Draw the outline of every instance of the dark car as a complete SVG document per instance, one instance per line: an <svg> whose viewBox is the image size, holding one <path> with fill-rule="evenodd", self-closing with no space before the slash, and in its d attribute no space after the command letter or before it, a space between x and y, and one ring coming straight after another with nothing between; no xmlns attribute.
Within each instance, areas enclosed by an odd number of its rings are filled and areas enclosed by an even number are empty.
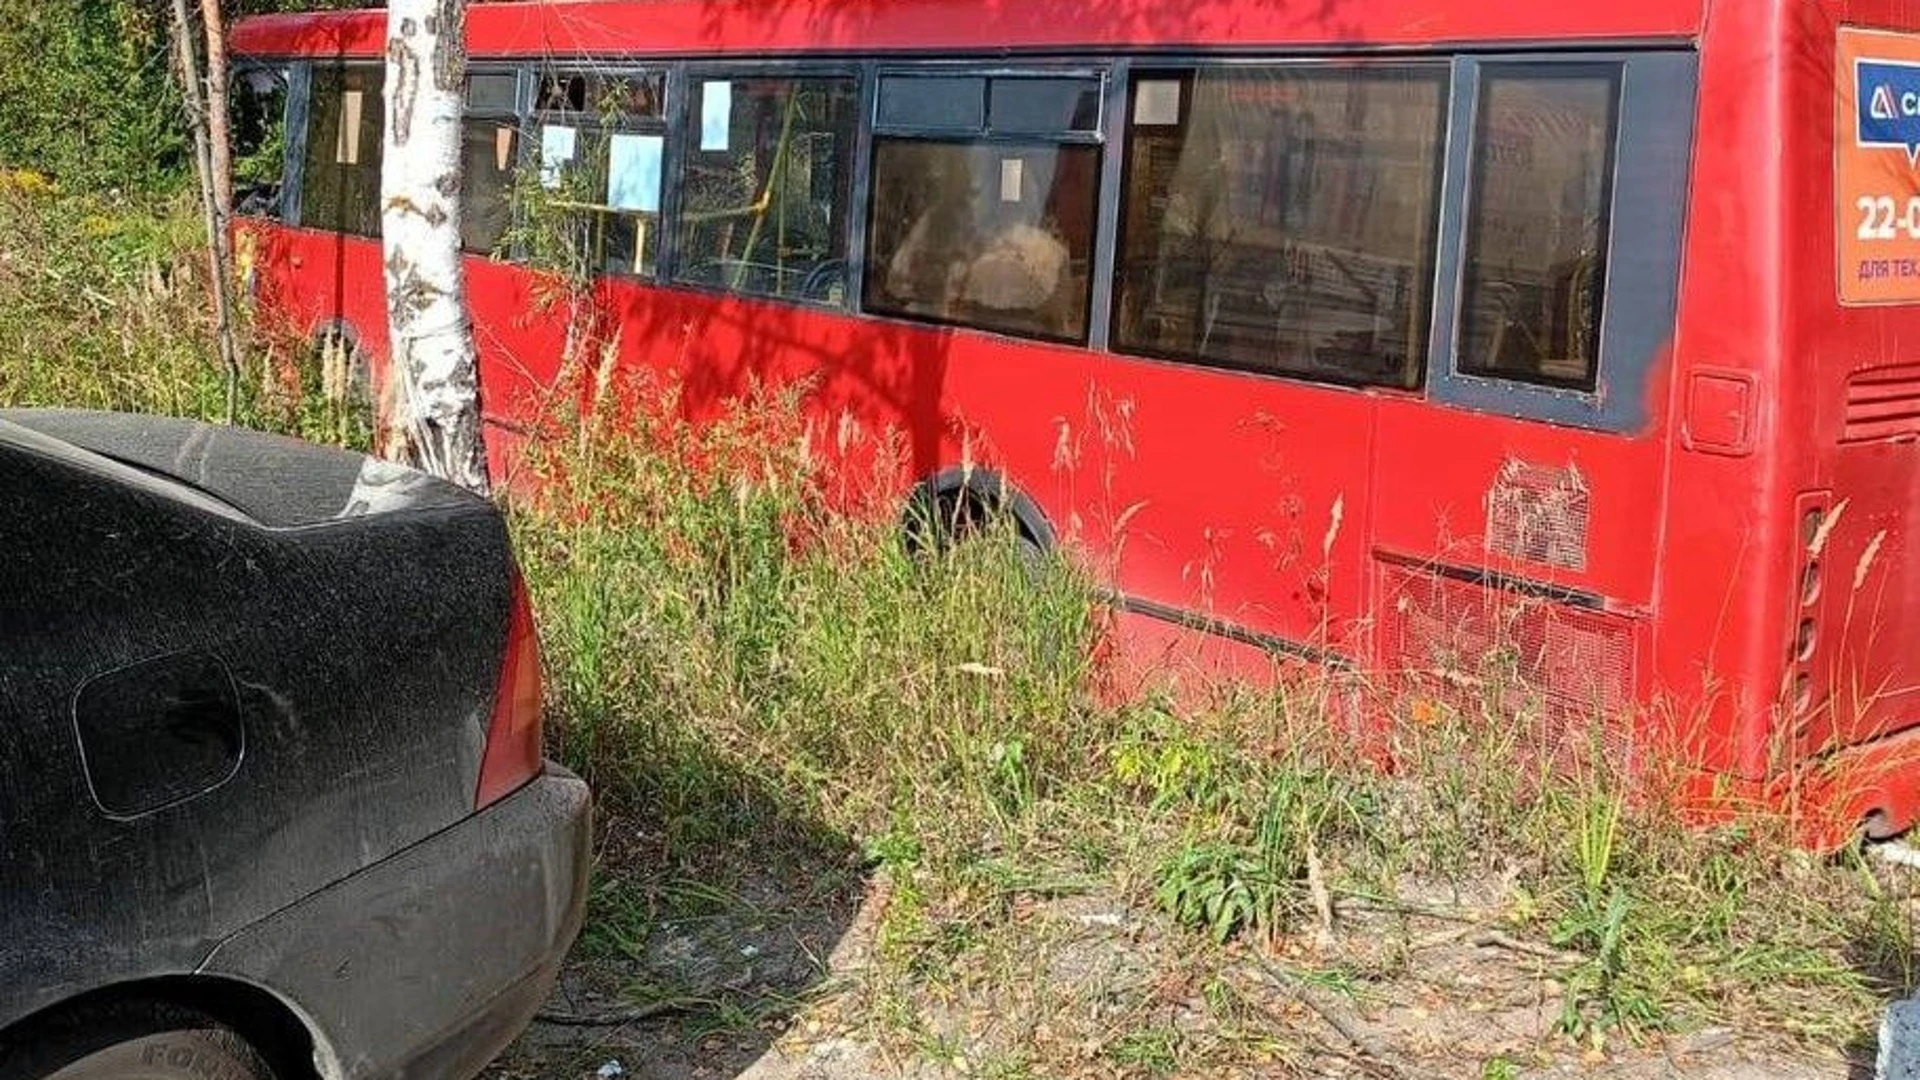
<svg viewBox="0 0 1920 1080"><path fill-rule="evenodd" d="M0 411L0 1080L222 1080L472 1076L520 1031L545 996L582 919L591 808L585 784L541 759L537 642L502 517L486 500L398 466L280 438L182 421L83 412Z"/></svg>

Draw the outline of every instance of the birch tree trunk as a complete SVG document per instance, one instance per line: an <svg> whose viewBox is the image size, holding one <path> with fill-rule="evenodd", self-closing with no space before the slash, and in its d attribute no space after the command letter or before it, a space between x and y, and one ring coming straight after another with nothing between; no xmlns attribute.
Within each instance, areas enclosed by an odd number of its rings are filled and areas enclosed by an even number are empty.
<svg viewBox="0 0 1920 1080"><path fill-rule="evenodd" d="M489 488L478 393L477 359L466 297L461 251L461 125L465 71L464 0L389 0L385 87L387 107L382 175L382 226L393 377L400 379L400 399L412 461L424 470L485 495Z"/></svg>
<svg viewBox="0 0 1920 1080"><path fill-rule="evenodd" d="M241 370L238 345L233 326L228 275L230 247L226 220L219 210L208 127L208 109L194 40L196 36L185 0L174 0L175 42L183 96L193 134L195 163L208 239L209 265L216 323L216 336L226 374L225 419L229 424L236 420Z"/></svg>
<svg viewBox="0 0 1920 1080"><path fill-rule="evenodd" d="M206 95L211 177L220 227L218 242L223 247L223 253L230 261L229 232L233 214L232 199L233 181L228 93L229 65L225 29L220 0L200 0L206 44Z"/></svg>

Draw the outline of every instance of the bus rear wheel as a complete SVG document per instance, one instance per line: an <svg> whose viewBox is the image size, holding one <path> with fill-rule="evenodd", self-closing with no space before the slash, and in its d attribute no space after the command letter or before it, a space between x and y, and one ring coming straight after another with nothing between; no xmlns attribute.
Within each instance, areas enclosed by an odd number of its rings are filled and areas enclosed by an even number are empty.
<svg viewBox="0 0 1920 1080"><path fill-rule="evenodd" d="M1016 556L1023 566L1036 571L1051 547L1050 532L1027 501L994 477L969 476L961 478L937 477L919 485L909 500L903 520L904 539L910 554L927 555L948 551L960 544L985 541L1004 536L1014 546Z"/></svg>
<svg viewBox="0 0 1920 1080"><path fill-rule="evenodd" d="M322 329L314 338L309 373L303 376L303 396L318 403L325 437L347 445L362 448L369 447L378 431L379 416L370 362L353 332L344 325L334 324Z"/></svg>

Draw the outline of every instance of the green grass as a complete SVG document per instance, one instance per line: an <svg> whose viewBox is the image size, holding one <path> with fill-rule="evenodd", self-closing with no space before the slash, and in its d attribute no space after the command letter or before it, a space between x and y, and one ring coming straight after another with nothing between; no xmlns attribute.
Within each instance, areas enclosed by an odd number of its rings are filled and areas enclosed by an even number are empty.
<svg viewBox="0 0 1920 1080"><path fill-rule="evenodd" d="M26 404L148 412L224 420L227 381L214 344L210 277L197 218L185 198L129 205L64 195L0 170L0 359L0 407ZM320 361L303 343L278 340L243 323L239 328L250 361L238 388L238 422L261 429L365 447L372 432L355 411L322 395Z"/></svg>
<svg viewBox="0 0 1920 1080"><path fill-rule="evenodd" d="M1521 1052L1484 1053L1483 1076L1512 1076L1537 1054L1622 1051L1705 1025L1732 1026L1801 1050L1841 1051L1866 1037L1881 999L1914 982L1913 879L1869 866L1854 852L1822 860L1786 848L1764 821L1688 830L1665 807L1657 777L1622 775L1601 744L1544 777L1526 754L1538 719L1483 706L1416 710L1381 733L1396 767L1385 772L1326 706L1345 686L1228 687L1197 708L1170 694L1114 703L1095 693L1107 616L1088 581L1062 560L1027 561L1009 533L912 556L886 499L852 514L829 507L816 461L799 451L798 389L769 389L709 426L681 422L669 387L631 385L629 423L563 416L530 464L545 484L508 508L545 644L551 750L592 781L602 802L601 868L579 957L635 1001L688 1000L699 1032L777 1028L814 1012L904 1053L1005 1077L1113 1070L1129 1075L1192 1075L1305 1064L1343 1048L1304 1001L1366 1013L1433 983L1432 958L1526 946L1506 964L1558 1003L1558 1033ZM173 209L142 216L0 190L0 401L217 415L221 404L190 230ZM816 973L708 986L661 981L648 966L663 933L713 949L790 925L818 931L803 955L830 950L863 895L874 920L870 963L840 982ZM337 437L340 420L288 356L256 341L242 421L279 430ZM1448 945L1447 927L1498 933L1491 946Z"/></svg>
<svg viewBox="0 0 1920 1080"><path fill-rule="evenodd" d="M1758 1024L1787 1040L1834 1047L1858 1038L1882 995L1912 978L1904 881L1861 889L1862 867L1811 861L1749 830L1689 831L1636 778L1618 774L1600 748L1543 781L1528 775L1524 740L1465 711L1390 727L1397 773L1380 773L1325 715L1322 695L1292 687L1230 694L1198 714L1152 700L1107 705L1089 693L1102 614L1088 585L1062 563L1023 564L1012 536L992 536L933 555L907 555L891 518L836 515L822 506L808 459L789 452L794 403L769 395L713 426L693 429L663 406L640 429L579 426L553 444L545 496L516 508L515 525L543 613L563 752L610 799L664 821L670 848L698 862L748 839L778 835L795 821L858 846L892 889L876 938L882 966L856 991L871 1029L942 1060L961 1045L1048 1063L1031 1030L929 1021L957 1008L1003 1015L1045 1001L1066 1027L1084 1002L1061 1001L1030 958L1058 944L1030 913L1071 896L1103 896L1188 938L1168 967L1141 981L1191 978L1245 949L1284 950L1314 932L1316 898L1395 897L1410 883L1440 881L1462 889L1506 882L1504 931L1559 954L1560 1027L1569 1047L1620 1048L1708 1024ZM1161 1076L1276 1052L1232 1035L1232 1009L1210 1010L1208 1037L1172 1037L1143 999L1134 1028L1089 1019L1080 1033L1121 1068ZM1405 973L1382 969L1341 975L1355 993Z"/></svg>

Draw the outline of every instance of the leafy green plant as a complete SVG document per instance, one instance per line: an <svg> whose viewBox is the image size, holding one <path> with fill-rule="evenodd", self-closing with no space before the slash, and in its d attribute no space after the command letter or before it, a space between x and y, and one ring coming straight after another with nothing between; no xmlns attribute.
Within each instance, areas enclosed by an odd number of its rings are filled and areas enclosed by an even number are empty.
<svg viewBox="0 0 1920 1080"><path fill-rule="evenodd" d="M1216 749L1193 737L1168 710L1151 702L1139 708L1110 751L1115 779L1122 785L1144 791L1149 797L1149 807L1156 812L1214 806L1223 792Z"/></svg>
<svg viewBox="0 0 1920 1080"><path fill-rule="evenodd" d="M1156 900L1180 925L1206 933L1215 943L1223 943L1243 929L1269 925L1275 916L1283 883L1273 878L1268 863L1257 850L1228 842L1206 841L1185 845L1161 866L1155 891Z"/></svg>
<svg viewBox="0 0 1920 1080"><path fill-rule="evenodd" d="M1616 850L1625 806L1619 796L1608 791L1588 794L1577 816L1574 853L1580 888L1570 908L1556 924L1551 939L1557 947L1578 949L1587 958L1570 974L1561 1017L1561 1028L1600 1047L1610 1032L1623 1029L1630 1033L1663 1023L1665 1015L1657 1000L1629 968L1635 904L1625 887L1613 880Z"/></svg>
<svg viewBox="0 0 1920 1080"><path fill-rule="evenodd" d="M1504 1057L1495 1057L1484 1062L1481 1069L1481 1080L1518 1080L1520 1073L1518 1065Z"/></svg>
<svg viewBox="0 0 1920 1080"><path fill-rule="evenodd" d="M1180 1060L1179 1049L1180 1037L1177 1031L1162 1027L1152 1027L1129 1031L1119 1037L1107 1050L1107 1054L1115 1064L1143 1071L1146 1075L1158 1077L1175 1075L1179 1070Z"/></svg>
<svg viewBox="0 0 1920 1080"><path fill-rule="evenodd" d="M74 0L57 5L9 4L0 9L0 165L49 173L66 191L153 195L175 190L188 174L184 119L166 55L168 37L157 6L129 0Z"/></svg>
<svg viewBox="0 0 1920 1080"><path fill-rule="evenodd" d="M0 269L0 405L46 404L219 419L224 413L225 379L215 360L202 233L188 199L177 195L156 206L65 192L44 185L0 179L0 234L6 238ZM343 428L339 411L321 392L323 360L303 343L282 342L256 332L241 393L240 423L329 442L365 444L366 428Z"/></svg>
<svg viewBox="0 0 1920 1080"><path fill-rule="evenodd" d="M1612 870L1623 810L1622 799L1613 793L1601 792L1585 801L1584 812L1580 815L1576 850L1577 862L1585 898L1591 901L1599 896L1607 884Z"/></svg>
<svg viewBox="0 0 1920 1080"><path fill-rule="evenodd" d="M1662 1023L1664 1014L1656 999L1636 980L1629 977L1629 940L1633 903L1624 890L1615 887L1602 903L1583 895L1555 927L1551 940L1555 946L1577 948L1589 956L1569 974L1560 1024L1564 1030L1601 1047L1609 1033L1623 1029L1630 1033Z"/></svg>

